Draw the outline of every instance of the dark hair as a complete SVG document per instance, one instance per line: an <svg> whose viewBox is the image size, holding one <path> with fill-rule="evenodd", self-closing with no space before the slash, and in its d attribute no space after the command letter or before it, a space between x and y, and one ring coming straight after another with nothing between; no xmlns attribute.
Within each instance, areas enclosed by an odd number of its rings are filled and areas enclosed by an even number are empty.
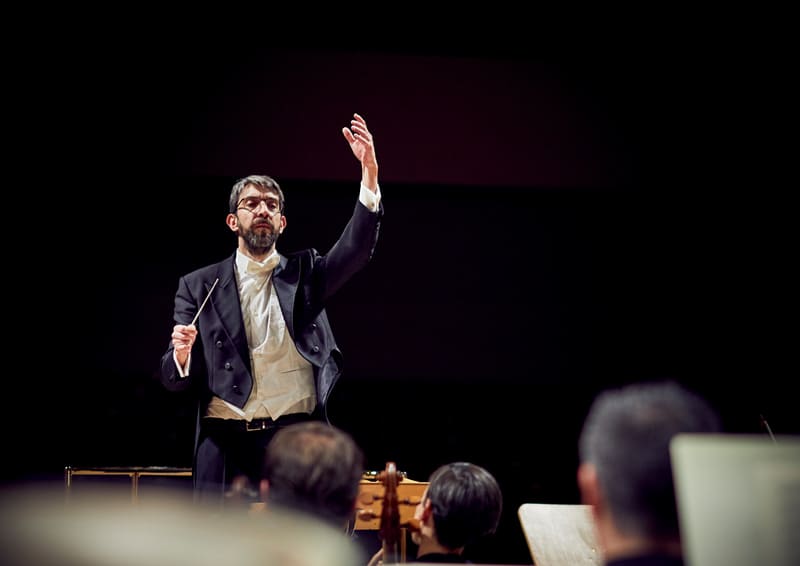
<svg viewBox="0 0 800 566"><path fill-rule="evenodd" d="M430 500L433 513L433 521L438 542L449 549L458 549L486 535L494 533L498 525L502 510L502 493L496 479L485 469L475 464L464 462L456 462L441 466L431 473L425 499Z"/></svg>
<svg viewBox="0 0 800 566"><path fill-rule="evenodd" d="M585 420L579 439L579 454L581 462L592 463L616 524L624 532L652 537L666 537L679 538L679 527L669 448L670 441L677 433L713 433L721 430L721 422L715 410L701 397L673 381L632 383L620 388L606 390L596 397Z"/></svg>
<svg viewBox="0 0 800 566"><path fill-rule="evenodd" d="M276 504L291 509L306 512L342 526L352 518L364 469L364 457L360 448L349 434L322 421L311 421L290 425L278 431L267 446L263 465L263 477L268 480L267 505Z"/></svg>
<svg viewBox="0 0 800 566"><path fill-rule="evenodd" d="M229 199L229 212L235 214L240 200L240 196L242 192L247 185L253 185L257 187L262 191L270 191L275 192L279 198L280 211L284 211L285 201L284 195L277 181L271 177L266 175L251 175L236 181L232 188Z"/></svg>

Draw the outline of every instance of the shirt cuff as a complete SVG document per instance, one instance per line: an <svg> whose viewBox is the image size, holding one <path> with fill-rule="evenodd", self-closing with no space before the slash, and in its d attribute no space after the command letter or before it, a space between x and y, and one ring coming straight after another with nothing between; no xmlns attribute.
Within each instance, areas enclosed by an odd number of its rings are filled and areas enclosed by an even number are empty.
<svg viewBox="0 0 800 566"><path fill-rule="evenodd" d="M173 351L173 359L175 363L180 378L185 378L189 375L189 371L191 363L191 353L188 357L186 362L185 367L181 367L177 360L177 356L175 351Z"/></svg>
<svg viewBox="0 0 800 566"><path fill-rule="evenodd" d="M381 198L381 194L379 184L376 188L376 192L374 193L370 190L362 183L360 187L359 201L373 213L378 211Z"/></svg>

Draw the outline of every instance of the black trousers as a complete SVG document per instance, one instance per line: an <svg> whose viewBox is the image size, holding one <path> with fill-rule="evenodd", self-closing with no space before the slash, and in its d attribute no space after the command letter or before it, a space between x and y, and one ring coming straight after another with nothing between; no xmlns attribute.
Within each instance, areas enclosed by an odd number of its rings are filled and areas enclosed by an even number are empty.
<svg viewBox="0 0 800 566"><path fill-rule="evenodd" d="M201 419L198 447L193 465L193 478L195 502L210 505L224 505L227 499L232 497L232 487L235 482L245 489L245 495L257 496L260 481L263 476L262 469L265 450L275 433L287 425L315 419L309 414L291 414L279 417L276 421L269 419L256 419L248 423L242 420L207 418ZM239 493L236 499L240 499L243 494Z"/></svg>

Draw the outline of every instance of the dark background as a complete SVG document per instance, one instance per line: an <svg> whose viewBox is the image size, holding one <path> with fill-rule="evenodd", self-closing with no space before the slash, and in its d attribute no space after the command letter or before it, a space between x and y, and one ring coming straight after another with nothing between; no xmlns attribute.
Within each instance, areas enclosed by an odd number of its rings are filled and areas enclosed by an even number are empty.
<svg viewBox="0 0 800 566"><path fill-rule="evenodd" d="M172 328L172 301L179 275L232 254L236 241L224 224L230 186L240 176L261 171L277 178L286 192L288 227L278 246L283 252L310 246L324 251L334 242L357 199L359 168L340 132L355 111L365 117L375 137L386 216L374 259L329 305L329 315L345 360L345 371L330 400L330 421L353 434L367 454L369 469L383 469L389 459L419 481L441 463L464 459L487 467L501 482L507 507L497 536L475 550L475 561L525 563L531 561L515 512L525 502L579 502L575 483L577 435L592 396L605 387L640 380L675 378L702 393L718 408L729 431L766 434L762 415L776 434L800 434L794 395L797 367L787 327L794 322L795 217L790 188L779 172L788 153L778 134L794 117L779 54L731 46L658 42L615 48L590 43L555 55L530 48L476 49L276 49L206 38L205 42L99 33L94 43L68 42L26 68L11 122L18 126L11 170L17 173L18 242L8 254L26 267L12 285L29 294L24 310L12 360L33 360L8 371L7 424L11 451L3 466L3 481L61 477L64 466L191 465L193 404L163 391L154 376Z"/></svg>

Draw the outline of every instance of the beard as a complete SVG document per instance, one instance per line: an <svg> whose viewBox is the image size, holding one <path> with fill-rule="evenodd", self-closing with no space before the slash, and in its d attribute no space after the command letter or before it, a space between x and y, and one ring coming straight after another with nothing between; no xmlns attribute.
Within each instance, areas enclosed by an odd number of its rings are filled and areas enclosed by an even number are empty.
<svg viewBox="0 0 800 566"><path fill-rule="evenodd" d="M241 230L241 236L248 250L255 255L261 255L265 254L274 246L278 239L279 235L270 224L270 229L265 231L259 230L253 230L253 225L248 229Z"/></svg>

